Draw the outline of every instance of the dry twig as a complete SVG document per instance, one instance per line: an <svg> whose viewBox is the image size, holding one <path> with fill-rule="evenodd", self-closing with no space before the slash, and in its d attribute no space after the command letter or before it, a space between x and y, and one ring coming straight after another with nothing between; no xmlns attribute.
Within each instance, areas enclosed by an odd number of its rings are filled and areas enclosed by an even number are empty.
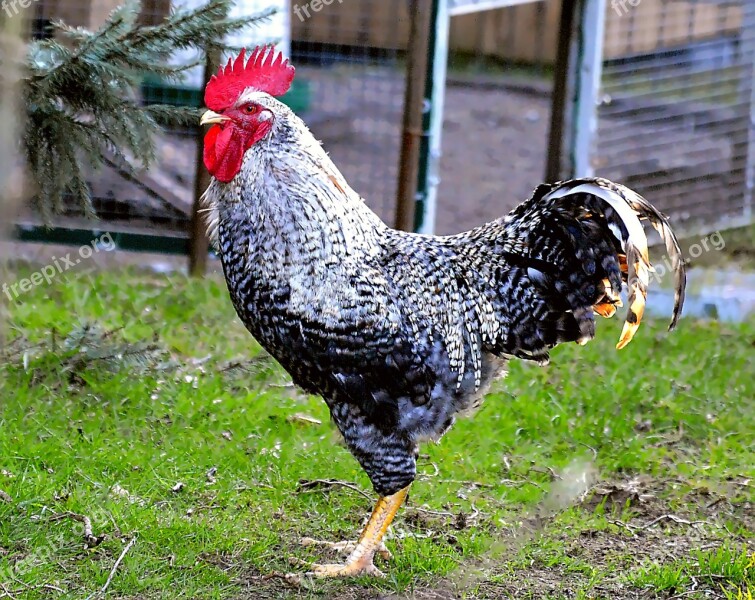
<svg viewBox="0 0 755 600"><path fill-rule="evenodd" d="M326 479L304 480L299 480L298 493L310 493L318 489L327 489L338 486L346 488L358 493L372 502L371 496L355 485L348 482L332 479Z"/></svg>
<svg viewBox="0 0 755 600"><path fill-rule="evenodd" d="M113 566L105 583L101 589L97 592L88 596L86 600L90 600L95 597L100 596L105 594L112 581L119 566L126 554L135 543L137 538L135 535L128 543L123 550Z"/></svg>
<svg viewBox="0 0 755 600"><path fill-rule="evenodd" d="M86 516L75 513L69 511L64 513L58 513L53 515L49 518L49 522L53 522L65 519L71 519L81 523L84 525L84 529L83 538L88 547L93 547L98 545L105 539L105 535L97 536L93 535L92 524L90 518Z"/></svg>
<svg viewBox="0 0 755 600"><path fill-rule="evenodd" d="M700 524L710 524L706 521L702 520L695 521L691 521L684 519L672 514L665 514L656 518L642 526L637 529L641 530L645 530L652 527L658 523L665 520L670 520L678 524L688 525L693 527Z"/></svg>
<svg viewBox="0 0 755 600"><path fill-rule="evenodd" d="M664 514L642 525L635 525L619 520L613 520L609 519L608 522L612 524L623 528L630 532L632 535L636 535L637 532L644 531L653 527L662 521L667 520L673 521L674 523L686 525L693 527L703 524L710 525L710 522L702 520L692 521L687 520L672 514Z"/></svg>
<svg viewBox="0 0 755 600"><path fill-rule="evenodd" d="M416 512L426 514L433 516L451 517L452 518L456 517L456 514L446 511L439 511L418 507L411 506L407 508L407 512Z"/></svg>
<svg viewBox="0 0 755 600"><path fill-rule="evenodd" d="M439 480L439 482L443 483L456 484L473 488L491 488L496 487L492 484L475 481L467 480L443 479Z"/></svg>
<svg viewBox="0 0 755 600"><path fill-rule="evenodd" d="M280 579L295 587L299 587L302 583L300 574L294 573L289 573L273 572L268 574L252 577L251 579L255 581L268 581L274 579ZM306 566L310 566L307 563Z"/></svg>
<svg viewBox="0 0 755 600"><path fill-rule="evenodd" d="M55 591L62 594L66 594L65 590L61 589L61 588L48 583L37 585L36 586L28 584L16 578L11 576L10 579L16 583L23 586L25 590L30 590L45 589Z"/></svg>

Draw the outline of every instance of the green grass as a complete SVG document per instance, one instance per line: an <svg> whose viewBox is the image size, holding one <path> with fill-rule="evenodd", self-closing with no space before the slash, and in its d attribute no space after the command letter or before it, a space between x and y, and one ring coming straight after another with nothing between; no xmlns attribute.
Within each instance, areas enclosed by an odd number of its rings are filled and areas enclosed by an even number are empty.
<svg viewBox="0 0 755 600"><path fill-rule="evenodd" d="M0 384L0 489L8 495L0 505L0 593L19 598L86 598L104 585L120 553L136 537L107 588L109 598L157 598L362 597L383 593L420 594L427 589L479 598L621 598L689 591L685 598L705 597L706 591L746 598L753 582L751 515L755 419L753 352L755 326L682 321L678 331L666 336L664 324L644 324L632 345L620 352L613 350L621 325L616 321L601 322L596 343L555 349L549 368L513 362L509 379L499 383L475 416L458 422L439 445L424 446L408 506L398 516L389 543L395 559L378 563L388 577L344 582L305 581L297 588L270 574L307 569L289 561L333 561L322 549L300 547L298 538L354 539L372 502L349 486L301 488L300 480L335 478L373 495L367 478L333 433L323 401L295 392L283 370L266 358L236 319L221 280L198 281L126 270L103 273L79 273L33 290L11 304ZM88 515L99 543L84 544L83 525L66 514Z"/></svg>
<svg viewBox="0 0 755 600"><path fill-rule="evenodd" d="M639 568L627 577L627 581L637 587L647 588L656 592L668 591L674 593L682 592L692 585L693 581L709 585L712 589L719 588L730 595L755 587L755 553L751 553L741 548L721 547L706 551L697 550L687 557L668 564L652 564Z"/></svg>

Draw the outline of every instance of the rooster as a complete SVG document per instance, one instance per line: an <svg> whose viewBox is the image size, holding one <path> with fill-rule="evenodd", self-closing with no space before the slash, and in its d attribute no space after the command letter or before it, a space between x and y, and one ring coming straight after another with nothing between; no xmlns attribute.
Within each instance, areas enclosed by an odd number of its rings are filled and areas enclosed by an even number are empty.
<svg viewBox="0 0 755 600"><path fill-rule="evenodd" d="M213 179L204 196L210 236L219 253L232 304L248 330L306 392L322 396L345 443L369 477L380 499L344 564L314 565L313 574L327 578L380 573L373 563L375 552L386 552L381 540L415 479L419 443L440 439L458 416L479 407L492 380L504 374L507 361L514 357L546 365L551 347L563 342L587 343L595 334L594 313L608 318L616 312L623 282L628 288L628 312L617 348L622 348L633 338L642 318L651 268L642 219L650 222L665 243L675 271L675 303L670 329L676 325L684 301L685 273L677 241L665 217L640 196L625 187L603 179L580 179L537 187L532 196L505 217L460 234L442 237L397 231L384 224L349 185L302 120L277 98L287 92L294 78L294 67L271 47L257 47L247 59L244 50L208 81L201 124L211 124L204 141L203 160Z"/></svg>

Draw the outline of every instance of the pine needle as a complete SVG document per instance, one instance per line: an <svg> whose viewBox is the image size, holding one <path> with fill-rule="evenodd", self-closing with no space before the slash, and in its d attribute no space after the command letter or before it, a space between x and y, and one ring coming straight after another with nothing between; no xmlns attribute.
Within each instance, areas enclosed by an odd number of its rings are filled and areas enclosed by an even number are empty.
<svg viewBox="0 0 755 600"><path fill-rule="evenodd" d="M198 109L163 105L142 105L137 90L143 79L150 76L169 82L180 81L185 71L203 62L203 52L225 48L222 38L271 17L275 10L267 10L251 17L227 18L233 0L209 0L207 4L195 9L172 12L160 25L142 26L138 24L139 4L131 1L115 9L100 29L92 31L58 22L52 23L56 38L33 41L29 46L22 85L23 102L26 110L26 127L23 137L23 144L35 194L34 204L47 222L69 204L78 205L91 217L95 212L85 173L114 156L128 168L147 167L156 159L155 137L162 125L185 125L198 123ZM199 51L200 59L178 64L168 60L177 50Z"/></svg>

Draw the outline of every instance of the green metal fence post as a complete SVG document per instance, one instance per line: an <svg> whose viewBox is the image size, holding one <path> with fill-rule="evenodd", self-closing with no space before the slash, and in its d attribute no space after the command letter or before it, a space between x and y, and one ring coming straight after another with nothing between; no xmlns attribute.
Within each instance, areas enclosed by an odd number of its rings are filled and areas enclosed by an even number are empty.
<svg viewBox="0 0 755 600"><path fill-rule="evenodd" d="M423 116L423 135L420 142L419 168L415 209L414 230L419 233L434 234L437 200L437 190L440 180L441 139L447 71L450 14L448 10L448 0L433 0L432 5L431 24L428 42L428 59Z"/></svg>
<svg viewBox="0 0 755 600"><path fill-rule="evenodd" d="M591 160L597 123L597 107L601 76L606 4L604 0L563 0L553 97L546 180L550 182L575 177L591 176L593 172Z"/></svg>

